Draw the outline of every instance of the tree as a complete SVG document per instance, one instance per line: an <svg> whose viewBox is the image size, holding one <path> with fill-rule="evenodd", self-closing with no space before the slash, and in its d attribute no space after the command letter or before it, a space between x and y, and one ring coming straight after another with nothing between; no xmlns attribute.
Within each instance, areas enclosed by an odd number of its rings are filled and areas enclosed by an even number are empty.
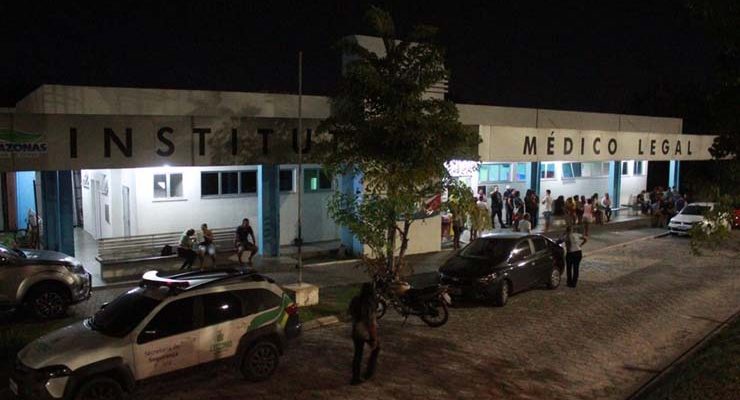
<svg viewBox="0 0 740 400"><path fill-rule="evenodd" d="M332 116L323 122L319 130L331 133L333 150L325 153L322 164L332 174L358 174L362 177L363 193L336 192L330 202L329 213L338 224L349 228L362 242L370 247L374 263L397 275L409 242L409 231L416 213L423 208L423 200L441 192L449 178L443 163L456 158L477 159L478 132L463 126L459 121L456 107L452 102L424 95L431 86L447 79L449 75L444 65L444 52L433 41L435 29L425 26L416 27L404 42L396 38L393 20L387 12L374 7L365 14L370 26L383 42L385 54L377 54L351 41L340 42L341 49L354 58L346 65L345 73L332 100Z"/></svg>

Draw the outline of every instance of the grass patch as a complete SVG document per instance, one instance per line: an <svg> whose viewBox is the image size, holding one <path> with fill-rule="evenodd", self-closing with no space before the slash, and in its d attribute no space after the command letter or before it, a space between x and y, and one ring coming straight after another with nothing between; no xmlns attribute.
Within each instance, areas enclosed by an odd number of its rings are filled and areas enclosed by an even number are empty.
<svg viewBox="0 0 740 400"><path fill-rule="evenodd" d="M81 320L79 317L70 317L68 318L41 322L37 321L33 322L13 322L0 325L0 359L13 360L18 352L29 343L38 338L52 331Z"/></svg>
<svg viewBox="0 0 740 400"><path fill-rule="evenodd" d="M349 318L347 311L350 302L353 297L359 293L362 284L355 284L321 288L319 296L320 302L316 305L302 308L298 311L303 322L327 316L336 316L341 320L348 320Z"/></svg>
<svg viewBox="0 0 740 400"><path fill-rule="evenodd" d="M676 400L691 399L736 400L740 391L740 318L736 318L734 321L708 342L690 358L678 366L660 381L651 391L640 397L640 400Z"/></svg>

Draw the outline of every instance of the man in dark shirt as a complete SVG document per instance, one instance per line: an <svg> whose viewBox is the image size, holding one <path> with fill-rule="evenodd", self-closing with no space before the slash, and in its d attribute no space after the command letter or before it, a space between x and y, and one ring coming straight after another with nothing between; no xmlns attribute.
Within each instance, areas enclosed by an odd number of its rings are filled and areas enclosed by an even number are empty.
<svg viewBox="0 0 740 400"><path fill-rule="evenodd" d="M498 215L498 219L502 229L506 227L502 219L503 199L502 195L499 191L499 187L494 185L493 190L491 197L491 211L492 213L491 218L492 226L495 230L495 219Z"/></svg>
<svg viewBox="0 0 740 400"><path fill-rule="evenodd" d="M256 239L252 227L250 226L248 218L244 218L241 225L236 229L235 240L235 246L237 250L238 261L241 266L242 262L242 255L245 250L251 252L247 263L252 264L252 259L258 250L256 243ZM251 243L249 239L251 235Z"/></svg>

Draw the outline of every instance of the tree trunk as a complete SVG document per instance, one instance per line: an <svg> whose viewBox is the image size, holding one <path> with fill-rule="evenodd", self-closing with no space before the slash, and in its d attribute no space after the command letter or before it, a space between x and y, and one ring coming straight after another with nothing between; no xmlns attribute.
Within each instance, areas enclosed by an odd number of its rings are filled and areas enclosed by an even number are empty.
<svg viewBox="0 0 740 400"><path fill-rule="evenodd" d="M394 225L392 227L388 227L387 232L387 240L386 257L387 271L395 275L396 275L395 266L396 268L394 255L396 234L395 217L393 220Z"/></svg>
<svg viewBox="0 0 740 400"><path fill-rule="evenodd" d="M401 245L398 258L398 265L402 265L402 261L408 246L409 238L408 240L408 235L412 221L411 219L406 218L404 221L403 229L401 233Z"/></svg>

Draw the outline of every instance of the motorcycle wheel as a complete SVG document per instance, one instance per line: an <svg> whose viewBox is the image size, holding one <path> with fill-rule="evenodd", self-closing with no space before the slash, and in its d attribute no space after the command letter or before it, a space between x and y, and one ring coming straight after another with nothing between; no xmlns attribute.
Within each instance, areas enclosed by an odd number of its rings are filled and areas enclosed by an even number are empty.
<svg viewBox="0 0 740 400"><path fill-rule="evenodd" d="M387 309L387 305L385 301L382 299L377 299L376 315L376 319L381 319L385 314Z"/></svg>
<svg viewBox="0 0 740 400"><path fill-rule="evenodd" d="M447 305L445 302L439 299L433 299L426 304L427 311L419 317L430 327L439 327L445 324L449 317L449 313Z"/></svg>

